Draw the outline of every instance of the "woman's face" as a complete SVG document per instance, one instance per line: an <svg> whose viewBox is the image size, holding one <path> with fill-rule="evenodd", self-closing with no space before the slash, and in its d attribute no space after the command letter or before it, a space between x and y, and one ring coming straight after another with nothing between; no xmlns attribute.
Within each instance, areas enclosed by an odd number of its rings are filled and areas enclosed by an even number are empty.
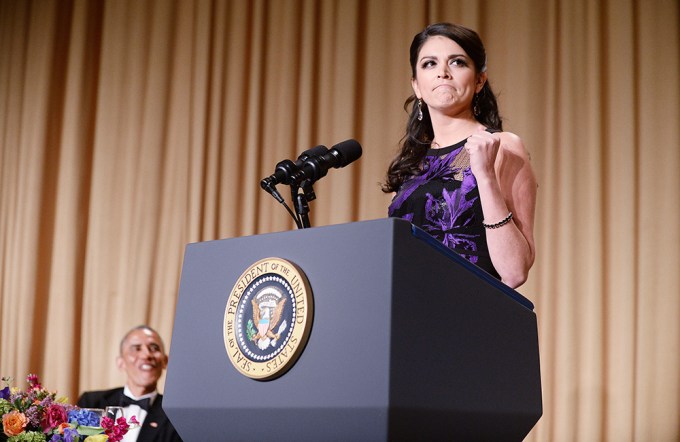
<svg viewBox="0 0 680 442"><path fill-rule="evenodd" d="M453 116L465 112L471 112L471 104L475 93L480 91L486 79L486 73L477 74L472 60L462 48L455 41L443 36L434 36L427 39L419 51L416 68L416 76L412 81L412 85L415 95L426 103L431 114L438 112Z"/></svg>

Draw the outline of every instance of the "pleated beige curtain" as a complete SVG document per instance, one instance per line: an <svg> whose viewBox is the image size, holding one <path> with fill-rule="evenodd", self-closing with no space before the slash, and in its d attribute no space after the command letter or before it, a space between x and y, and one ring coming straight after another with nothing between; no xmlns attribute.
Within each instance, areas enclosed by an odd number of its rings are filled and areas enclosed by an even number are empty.
<svg viewBox="0 0 680 442"><path fill-rule="evenodd" d="M680 66L680 13L677 0L556 0L422 1L404 0L268 1L112 0L52 1L0 0L0 374L21 380L30 372L38 373L47 387L75 397L85 389L114 387L124 381L113 365L120 337L129 327L148 322L170 341L184 247L187 243L293 229L294 225L282 206L259 188L259 179L272 173L275 164L317 144L331 145L355 137L364 147L362 159L315 184L318 199L311 203L312 225L319 226L385 217L389 199L378 187L405 127L404 99L410 94L408 48L412 36L430 22L452 21L477 29L487 45L490 81L499 95L506 129L518 133L529 148L540 186L536 220L537 260L527 283L518 290L534 302L539 323L544 415L527 440L546 441L674 441L680 438Z"/></svg>

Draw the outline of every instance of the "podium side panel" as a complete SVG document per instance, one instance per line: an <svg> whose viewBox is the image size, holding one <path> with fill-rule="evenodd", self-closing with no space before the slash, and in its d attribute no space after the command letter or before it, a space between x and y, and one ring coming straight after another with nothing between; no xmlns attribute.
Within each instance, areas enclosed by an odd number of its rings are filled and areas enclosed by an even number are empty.
<svg viewBox="0 0 680 442"><path fill-rule="evenodd" d="M512 290L498 283L493 285L467 269L461 258L453 259L406 231L399 230L395 243L394 256L395 262L394 281L391 386L390 440L411 440L424 437L464 440L522 440L540 417L542 412L537 330L535 313L503 292Z"/></svg>

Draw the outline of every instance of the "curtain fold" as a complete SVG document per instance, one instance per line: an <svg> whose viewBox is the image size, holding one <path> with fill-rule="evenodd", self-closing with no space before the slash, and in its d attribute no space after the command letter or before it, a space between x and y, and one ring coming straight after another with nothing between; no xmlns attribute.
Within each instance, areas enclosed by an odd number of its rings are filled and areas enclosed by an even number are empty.
<svg viewBox="0 0 680 442"><path fill-rule="evenodd" d="M364 146L362 158L348 167L332 171L313 186L318 198L310 203L313 227L385 217L390 198L379 188L406 126L405 99L411 94L408 49L413 35L433 21L452 21L477 29L487 47L489 81L498 95L505 128L520 135L529 149L539 184L536 224L537 259L527 283L518 290L535 303L539 324L544 415L527 440L676 441L680 436L680 153L680 11L676 0L494 0L490 1L398 0L222 0L0 0L0 375L15 377L18 387L29 372L39 373L44 385L75 398L84 390L117 386L125 380L113 364L123 332L144 322L159 330L169 347L184 249L187 243L295 229L291 216L258 185L282 159L295 159L303 150L355 138Z"/></svg>

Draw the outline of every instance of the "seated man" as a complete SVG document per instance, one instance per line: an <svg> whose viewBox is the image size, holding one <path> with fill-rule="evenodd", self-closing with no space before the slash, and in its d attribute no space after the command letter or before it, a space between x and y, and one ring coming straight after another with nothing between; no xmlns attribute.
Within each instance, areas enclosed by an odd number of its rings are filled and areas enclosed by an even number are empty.
<svg viewBox="0 0 680 442"><path fill-rule="evenodd" d="M134 415L142 425L131 430L125 435L123 442L152 442L181 441L181 439L162 409L162 395L157 392L157 383L167 365L168 358L165 352L163 341L156 331L144 324L131 329L123 338L120 344L120 354L116 360L117 367L126 373L127 379L125 386L110 390L85 392L79 399L77 405L82 408L105 408L109 406L123 406L127 420Z"/></svg>

